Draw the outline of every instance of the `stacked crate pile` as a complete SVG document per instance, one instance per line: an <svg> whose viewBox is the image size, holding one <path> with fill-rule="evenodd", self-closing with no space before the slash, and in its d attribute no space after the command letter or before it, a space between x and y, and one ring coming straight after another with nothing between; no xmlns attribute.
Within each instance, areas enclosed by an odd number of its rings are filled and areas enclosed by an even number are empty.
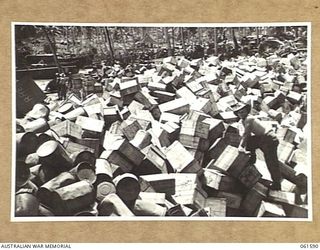
<svg viewBox="0 0 320 250"><path fill-rule="evenodd" d="M304 218L308 216L307 181L310 166L306 163L307 105L306 67L305 56L291 54L283 58L240 57L231 61L221 61L216 57L189 61L182 57L168 57L151 69L144 69L131 76L115 75L104 80L104 87L89 77L81 79L86 98L81 100L74 96L67 101L69 108L65 109L51 103L49 116L20 120L17 136L17 177L26 176L25 181L17 181L16 216L59 216L63 215L96 216L160 216L253 217L295 217ZM239 103L249 103L253 104L251 113L276 132L280 143L278 150L279 163L283 177L281 191L273 191L268 188L272 182L262 154L258 151L258 158L255 164L251 164L249 155L238 151L239 142L238 119L233 112ZM26 151L22 145L30 145ZM279 65L286 70L279 71Z"/></svg>

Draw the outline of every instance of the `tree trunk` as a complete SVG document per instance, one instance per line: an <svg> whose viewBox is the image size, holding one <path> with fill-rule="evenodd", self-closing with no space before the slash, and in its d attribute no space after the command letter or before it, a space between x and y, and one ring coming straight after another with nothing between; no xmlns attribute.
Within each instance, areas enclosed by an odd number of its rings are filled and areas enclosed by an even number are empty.
<svg viewBox="0 0 320 250"><path fill-rule="evenodd" d="M164 29L165 37L168 49L168 55L171 56L172 56L172 51L171 47L170 40L168 32L168 28L166 27L164 27Z"/></svg>
<svg viewBox="0 0 320 250"><path fill-rule="evenodd" d="M218 53L218 49L217 36L217 29L218 28L214 27L214 43L215 57Z"/></svg>
<svg viewBox="0 0 320 250"><path fill-rule="evenodd" d="M42 29L48 42L50 49L52 52L56 66L58 67L58 71L59 73L63 73L63 70L57 58L55 46L50 39L47 31L45 27Z"/></svg>
<svg viewBox="0 0 320 250"><path fill-rule="evenodd" d="M174 33L174 27L172 27L172 55L174 55L175 46Z"/></svg>
<svg viewBox="0 0 320 250"><path fill-rule="evenodd" d="M183 30L183 27L180 28L181 35L182 45L184 55L186 53L185 42Z"/></svg>
<svg viewBox="0 0 320 250"><path fill-rule="evenodd" d="M105 37L108 42L110 51L112 64L114 63L114 56L113 49L110 38L110 35L107 27L105 27L104 32Z"/></svg>

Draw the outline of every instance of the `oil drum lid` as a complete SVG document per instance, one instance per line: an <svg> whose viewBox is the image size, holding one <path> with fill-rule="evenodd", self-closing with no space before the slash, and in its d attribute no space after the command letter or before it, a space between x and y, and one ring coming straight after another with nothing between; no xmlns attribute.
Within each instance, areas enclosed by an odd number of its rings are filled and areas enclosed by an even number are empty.
<svg viewBox="0 0 320 250"><path fill-rule="evenodd" d="M112 193L116 193L116 189L113 183L111 183L106 181L101 183L97 186L97 197L96 197L98 201L102 201L106 196Z"/></svg>
<svg viewBox="0 0 320 250"><path fill-rule="evenodd" d="M117 193L120 198L125 201L132 201L137 199L139 195L140 191L140 185L136 176L130 173L125 173L125 174L117 176L113 181L114 181L116 188Z"/></svg>
<svg viewBox="0 0 320 250"><path fill-rule="evenodd" d="M93 184L96 180L96 176L94 168L90 163L86 162L82 162L77 165L77 176L80 181L82 180L86 180L91 184Z"/></svg>
<svg viewBox="0 0 320 250"><path fill-rule="evenodd" d="M45 157L51 155L57 148L59 144L58 142L53 140L49 140L41 145L36 152L40 158L43 157Z"/></svg>
<svg viewBox="0 0 320 250"><path fill-rule="evenodd" d="M82 162L87 162L91 164L91 166L95 166L96 162L96 158L94 154L95 153L93 153L89 151L85 150L77 154L77 157L76 155L73 165L74 163L74 167L75 166Z"/></svg>
<svg viewBox="0 0 320 250"><path fill-rule="evenodd" d="M61 106L58 110L59 113L66 114L68 112L70 112L73 108L73 104L71 103L65 103L65 104Z"/></svg>

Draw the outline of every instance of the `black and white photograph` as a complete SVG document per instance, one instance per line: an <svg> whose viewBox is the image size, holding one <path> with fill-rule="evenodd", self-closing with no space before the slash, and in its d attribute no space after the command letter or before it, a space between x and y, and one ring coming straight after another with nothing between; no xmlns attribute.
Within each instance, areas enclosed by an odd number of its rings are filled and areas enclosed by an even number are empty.
<svg viewBox="0 0 320 250"><path fill-rule="evenodd" d="M311 28L310 23L269 23L171 24L33 23L12 23L12 100L12 168L11 221L46 221L191 220L210 221L214 220L277 221L312 221L311 108Z"/></svg>

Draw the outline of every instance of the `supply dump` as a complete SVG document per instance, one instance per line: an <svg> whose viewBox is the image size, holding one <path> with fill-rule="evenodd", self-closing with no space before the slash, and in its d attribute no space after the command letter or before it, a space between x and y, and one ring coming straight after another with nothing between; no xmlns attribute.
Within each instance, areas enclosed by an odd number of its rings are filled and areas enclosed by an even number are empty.
<svg viewBox="0 0 320 250"><path fill-rule="evenodd" d="M266 35L257 42L257 49L235 41L232 51L216 42L210 53L210 45L202 55L199 49L186 54L185 44L174 51L173 46L158 57L146 53L145 57L132 53L128 60L129 52L116 56L115 48L109 47L109 57L66 66L55 54L42 57L42 63L51 58L56 65L16 69L16 114L15 205L15 217L86 216L117 217L149 216L211 217L248 217L307 218L310 207L308 203L308 179L312 170L307 158L310 126L307 122L308 112L307 102L308 92L308 60L306 49L298 49L296 44L302 39L297 34L290 44L288 38L272 39ZM153 43L152 32L144 32L143 51L150 51L145 44ZM230 37L235 39L241 35L240 28L229 28ZM101 34L108 38L110 30L106 29ZM176 39L176 44L183 38L183 31ZM277 44L276 49L269 44ZM247 42L251 36L245 36Z"/></svg>

